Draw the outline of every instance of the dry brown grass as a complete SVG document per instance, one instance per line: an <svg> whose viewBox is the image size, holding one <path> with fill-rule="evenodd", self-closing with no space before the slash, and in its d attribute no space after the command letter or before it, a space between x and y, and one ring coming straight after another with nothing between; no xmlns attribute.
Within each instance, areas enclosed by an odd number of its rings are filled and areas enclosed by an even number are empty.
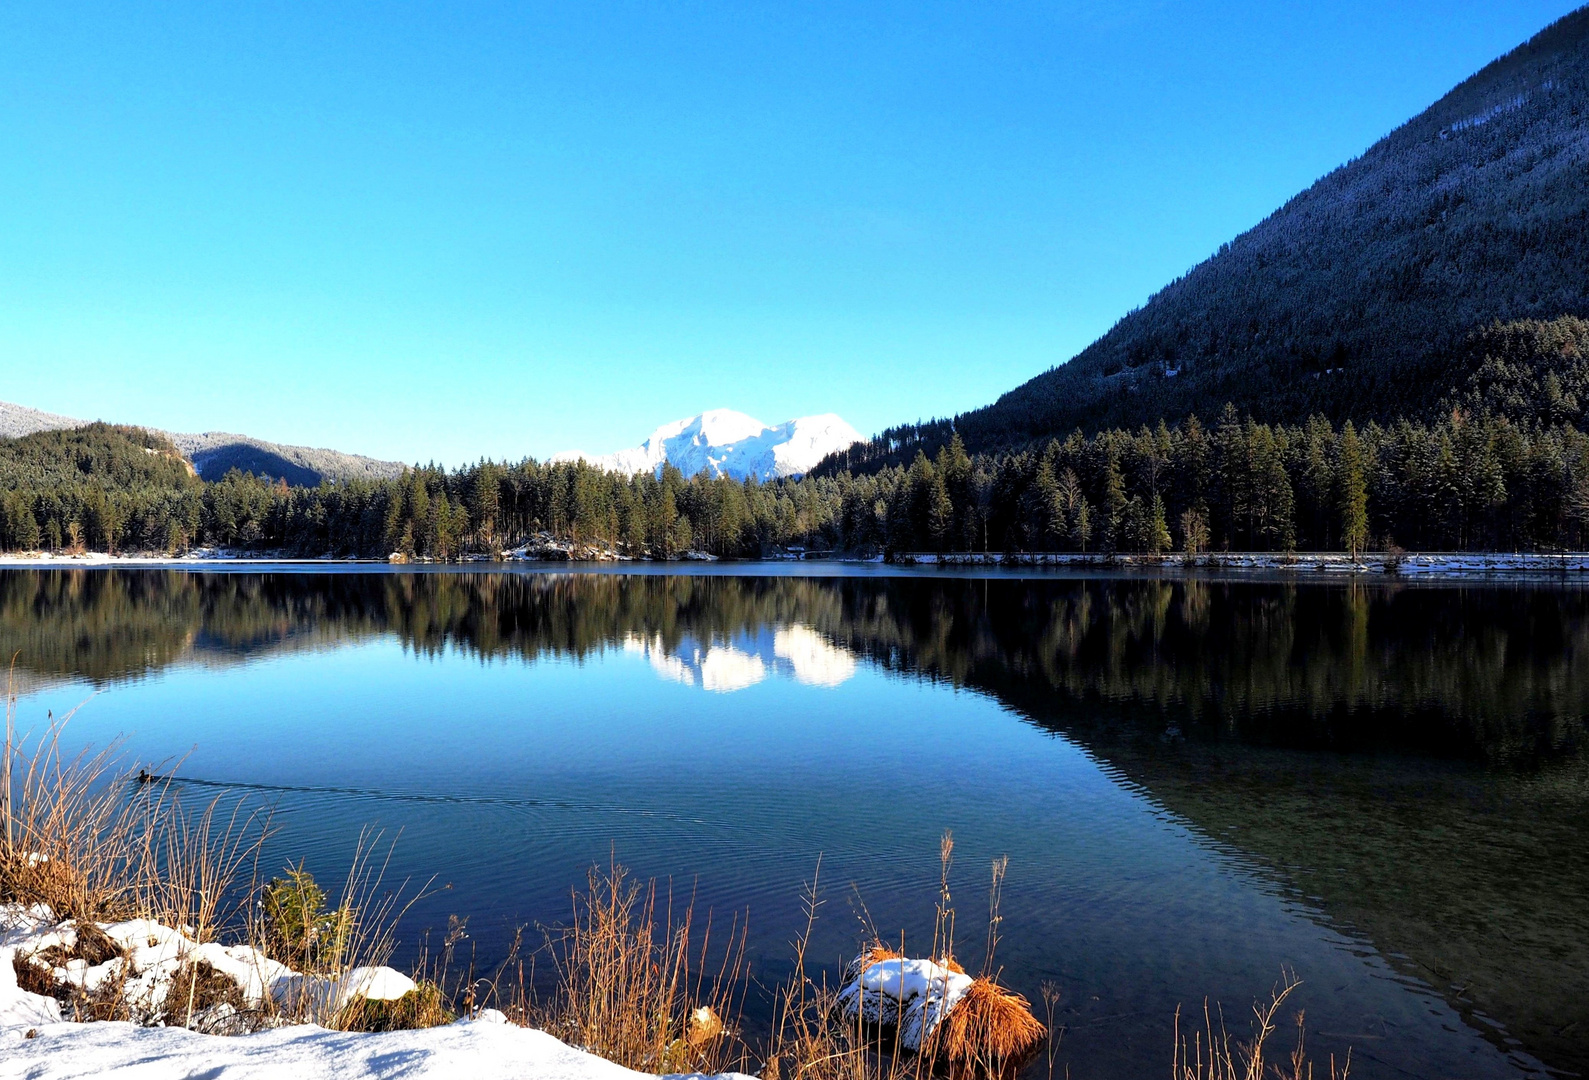
<svg viewBox="0 0 1589 1080"><path fill-rule="evenodd" d="M1221 1010L1204 1002L1204 1025L1189 1035L1182 1035L1180 1009L1176 1011L1176 1031L1172 1074L1173 1080L1263 1080L1267 1076L1277 1080L1314 1080L1316 1073L1323 1080L1348 1080L1351 1062L1350 1050L1344 1062L1338 1064L1332 1054L1326 1065L1316 1070L1306 1053L1304 1015L1300 1010L1293 1016L1298 1040L1284 1062L1277 1063L1267 1058L1267 1043L1278 1029L1278 1018L1286 1001L1302 983L1293 973L1285 972L1267 1002L1254 1002L1253 1034L1248 1041L1234 1040L1227 1031Z"/></svg>
<svg viewBox="0 0 1589 1080"><path fill-rule="evenodd" d="M235 1013L244 1013L248 1008L240 988L233 979L219 972L209 962L199 961L183 965L172 980L164 1004L164 1023L168 1026L194 1027L195 1017L201 1017L216 1006L228 1006Z"/></svg>
<svg viewBox="0 0 1589 1080"><path fill-rule="evenodd" d="M117 743L101 751L66 752L63 736L74 714L50 719L38 735L17 731L15 679L7 685L4 746L0 748L0 902L47 906L58 920L76 920L78 935L72 954L20 958L14 966L25 987L61 998L79 1019L129 1019L117 985L88 996L56 984L51 971L69 959L101 964L119 951L94 924L143 917L180 930L192 940L245 943L298 969L310 969L336 979L357 966L384 964L394 952L397 920L425 893L383 884L391 853L379 858L379 835L362 834L336 909L339 923L335 947L317 954L312 969L299 956L282 954L260 913L259 853L269 831L269 819L219 795L194 810L183 801L179 782L122 767ZM178 971L166 1023L186 1023L225 997L230 980L201 964ZM325 996L306 986L303 993L263 1003L246 1018L257 1026L287 1019L337 1026L364 1018L328 1012ZM388 1010L392 1016L430 1017L428 1005L412 1003ZM241 998L223 1002L241 1010Z"/></svg>
<svg viewBox="0 0 1589 1080"><path fill-rule="evenodd" d="M223 818L218 797L194 813L182 801L173 782L122 768L117 742L101 750L65 751L62 738L77 710L58 718L51 716L37 735L17 730L14 671L7 678L4 746L0 753L0 902L48 905L56 917L90 924L144 916L171 926L187 927L200 940L210 940L234 912L226 905L247 900L234 886L265 838L269 822L236 806Z"/></svg>
<svg viewBox="0 0 1589 1080"><path fill-rule="evenodd" d="M338 1030L372 1032L421 1029L453 1023L458 1017L440 986L431 981L420 981L415 990L393 1001L356 999L345 1007L335 1026Z"/></svg>
<svg viewBox="0 0 1589 1080"><path fill-rule="evenodd" d="M807 974L807 949L821 905L819 888L820 858L812 879L805 888L803 898L805 925L794 943L794 975L776 992L773 1031L768 1045L762 1055L762 1080L902 1080L910 1071L905 1057L896 1051L886 1033L866 1026L858 1016L846 1022L839 1007L837 987L829 985L825 976L818 980ZM896 958L900 954L876 941L868 954L868 962Z"/></svg>
<svg viewBox="0 0 1589 1080"><path fill-rule="evenodd" d="M949 1012L942 1025L940 1051L954 1077L1002 1077L1011 1075L1036 1054L1048 1037L1047 1028L1034 1016L1026 999L983 976L976 979L956 1007Z"/></svg>
<svg viewBox="0 0 1589 1080"><path fill-rule="evenodd" d="M743 1062L742 1044L730 1032L740 1016L745 980L745 926L736 917L714 962L710 917L696 940L693 901L674 911L672 892L630 881L624 868L615 864L590 871L586 892L574 894L571 924L549 938L547 946L558 984L549 1006L529 1009L532 1018L559 1038L640 1072L720 1072Z"/></svg>
<svg viewBox="0 0 1589 1080"><path fill-rule="evenodd" d="M821 905L815 875L805 892L806 925L795 943L795 977L779 991L773 1037L765 1057L764 1080L920 1080L946 1071L954 1078L993 1080L1010 1077L1048 1041L1048 1029L1032 1015L1027 1000L999 986L996 973L990 970L1000 937L999 901L1008 860L994 861L985 966L965 998L925 1040L918 1054L907 1053L895 1044L892 1030L864 1023L859 1008L846 1017L838 1007L838 990L805 975L806 947ZM949 882L954 843L946 831L940 845L940 886L930 951L937 963L961 975L966 971L955 958L955 914ZM867 916L872 942L854 965L862 970L878 962L905 958L906 950L882 942Z"/></svg>

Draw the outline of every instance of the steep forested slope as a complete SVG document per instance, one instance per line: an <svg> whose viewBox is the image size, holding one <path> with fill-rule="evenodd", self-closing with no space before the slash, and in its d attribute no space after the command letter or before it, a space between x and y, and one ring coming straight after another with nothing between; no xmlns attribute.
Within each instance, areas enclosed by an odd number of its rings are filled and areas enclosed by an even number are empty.
<svg viewBox="0 0 1589 1080"><path fill-rule="evenodd" d="M1326 176L1125 318L1078 356L953 422L970 450L999 449L1070 432L1216 414L1227 401L1266 421L1296 421L1318 411L1337 421L1428 417L1458 402L1485 353L1469 344L1473 331L1497 322L1589 315L1589 8L1564 18L1510 54L1492 63L1356 159ZM948 422L900 429L830 465L907 459L921 441L930 450L948 437Z"/></svg>

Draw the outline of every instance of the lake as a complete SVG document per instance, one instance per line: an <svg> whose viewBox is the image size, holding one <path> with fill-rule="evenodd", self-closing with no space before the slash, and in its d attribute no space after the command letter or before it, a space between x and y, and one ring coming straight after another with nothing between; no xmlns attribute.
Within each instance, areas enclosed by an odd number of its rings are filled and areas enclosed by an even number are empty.
<svg viewBox="0 0 1589 1080"><path fill-rule="evenodd" d="M363 830L377 828L391 851L387 883L436 881L402 924L405 957L457 914L481 963L503 955L516 928L557 925L590 867L615 858L641 878L661 878L720 924L749 916L749 959L763 984L787 974L804 886L820 863L821 910L812 955L833 967L853 953L869 920L886 938L928 946L937 891L939 836L951 829L961 956L975 970L985 946L990 861L1009 855L998 958L1004 981L1038 1002L1044 981L1059 987L1057 1076L1126 1078L1168 1070L1175 1009L1222 1001L1233 1030L1245 1033L1249 1004L1293 969L1315 1056L1352 1052L1354 1077L1505 1077L1589 1071L1589 593L1578 587L934 571L908 573L803 564L616 573L562 569L0 570L0 648L17 659L22 727L80 706L68 729L74 746L125 738L127 761L175 771L186 791L240 796L272 812L271 869L300 859L323 881L340 881Z"/></svg>

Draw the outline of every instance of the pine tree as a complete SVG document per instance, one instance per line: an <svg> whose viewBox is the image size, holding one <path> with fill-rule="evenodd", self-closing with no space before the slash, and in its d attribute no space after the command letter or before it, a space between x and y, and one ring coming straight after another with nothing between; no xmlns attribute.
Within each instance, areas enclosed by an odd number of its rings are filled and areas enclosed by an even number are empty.
<svg viewBox="0 0 1589 1080"><path fill-rule="evenodd" d="M959 550L968 550L976 545L975 501L973 494L973 464L958 433L954 433L946 447L941 448L935 461L935 470L941 479L952 509L952 520L948 532L950 537L949 546Z"/></svg>
<svg viewBox="0 0 1589 1080"><path fill-rule="evenodd" d="M1233 405L1226 403L1215 438L1216 462L1214 470L1216 495L1214 526L1216 535L1223 535L1226 547L1241 546L1247 541L1251 501L1250 466L1244 430Z"/></svg>
<svg viewBox="0 0 1589 1080"><path fill-rule="evenodd" d="M1168 550L1173 545L1166 519L1166 508L1162 496L1155 494L1152 499L1148 521L1146 550L1156 555Z"/></svg>
<svg viewBox="0 0 1589 1080"><path fill-rule="evenodd" d="M933 551L945 551L952 534L952 529L954 522L954 510L943 475L935 471L927 492L927 530L931 539Z"/></svg>
<svg viewBox="0 0 1589 1080"><path fill-rule="evenodd" d="M1093 534L1092 511L1084 495L1078 501L1071 518L1070 535L1073 549L1085 553Z"/></svg>
<svg viewBox="0 0 1589 1080"><path fill-rule="evenodd" d="M1129 504L1125 491L1124 480L1120 470L1117 457L1110 451L1104 477L1105 544L1112 550L1118 550L1123 542L1129 542L1124 533L1126 526L1125 516Z"/></svg>
<svg viewBox="0 0 1589 1080"><path fill-rule="evenodd" d="M1339 516L1341 541L1344 548L1355 559L1368 543L1368 523L1367 492L1362 447L1354 425L1349 420L1343 428L1338 443L1336 470L1336 503Z"/></svg>

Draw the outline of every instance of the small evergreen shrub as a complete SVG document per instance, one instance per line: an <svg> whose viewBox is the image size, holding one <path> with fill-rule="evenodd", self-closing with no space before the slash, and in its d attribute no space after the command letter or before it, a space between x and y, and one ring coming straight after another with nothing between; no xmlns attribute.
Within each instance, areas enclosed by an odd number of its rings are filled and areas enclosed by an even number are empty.
<svg viewBox="0 0 1589 1080"><path fill-rule="evenodd" d="M285 961L306 971L323 970L337 967L346 956L356 922L356 911L346 903L328 910L326 893L301 866L286 870L283 877L272 879L262 890L261 899L266 940L272 952Z"/></svg>

